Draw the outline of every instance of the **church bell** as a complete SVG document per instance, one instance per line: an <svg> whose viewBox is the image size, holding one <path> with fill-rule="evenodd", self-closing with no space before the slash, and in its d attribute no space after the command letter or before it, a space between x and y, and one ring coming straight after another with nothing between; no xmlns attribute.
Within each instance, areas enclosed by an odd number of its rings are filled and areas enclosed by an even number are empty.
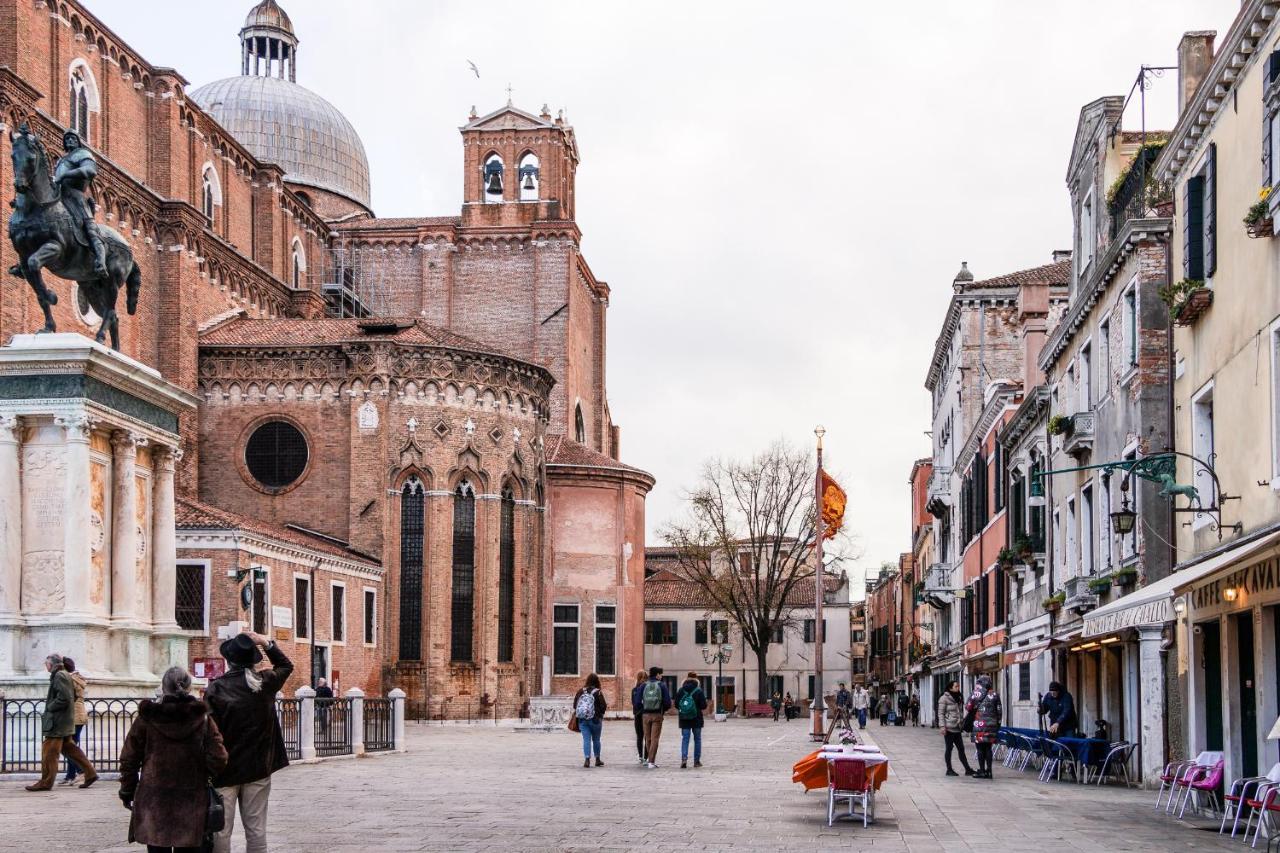
<svg viewBox="0 0 1280 853"><path fill-rule="evenodd" d="M533 180L532 174L527 172L524 179L523 188L525 190L532 190L536 189Z"/></svg>
<svg viewBox="0 0 1280 853"><path fill-rule="evenodd" d="M490 194L502 195L503 189L500 175L497 171L493 171L490 175L488 183L486 187L486 192Z"/></svg>

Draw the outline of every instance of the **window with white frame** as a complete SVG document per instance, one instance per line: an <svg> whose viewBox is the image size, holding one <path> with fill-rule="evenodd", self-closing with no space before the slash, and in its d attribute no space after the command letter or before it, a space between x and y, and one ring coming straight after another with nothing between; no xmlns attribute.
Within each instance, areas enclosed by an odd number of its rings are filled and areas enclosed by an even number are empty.
<svg viewBox="0 0 1280 853"><path fill-rule="evenodd" d="M1092 484L1084 487L1081 492L1080 517L1080 542L1081 552L1080 559L1082 575L1090 575L1094 573L1094 493Z"/></svg>
<svg viewBox="0 0 1280 853"><path fill-rule="evenodd" d="M1078 530L1078 518L1076 501L1074 496L1067 498L1066 505L1065 532L1066 531L1065 554L1068 576L1079 575L1079 555L1077 534Z"/></svg>
<svg viewBox="0 0 1280 853"><path fill-rule="evenodd" d="M370 646L376 645L377 629L376 590L365 587L363 591L363 641L365 645Z"/></svg>
<svg viewBox="0 0 1280 853"><path fill-rule="evenodd" d="M1213 455L1215 446L1214 429L1214 387L1211 381L1192 398L1192 454L1206 464L1194 466L1194 485L1198 492L1200 503L1207 506L1216 504L1217 496L1214 492L1213 480L1208 470L1214 463ZM1197 515L1193 524L1202 525L1208 521L1208 515Z"/></svg>
<svg viewBox="0 0 1280 853"><path fill-rule="evenodd" d="M1092 408L1093 400L1092 365L1092 342L1087 342L1080 348L1079 363L1079 406L1078 411L1088 411Z"/></svg>
<svg viewBox="0 0 1280 853"><path fill-rule="evenodd" d="M1140 490L1135 487L1137 481L1130 477L1130 486L1128 492L1129 508L1136 512L1138 520L1131 532L1120 537L1119 549L1121 561L1126 561L1135 556L1137 552L1136 545L1138 527L1141 523L1142 515L1140 501ZM1135 448L1126 452L1123 457L1125 461L1134 461L1137 457L1137 452ZM1120 505L1123 506L1125 494L1122 490L1119 496ZM1121 483L1116 487L1120 488L1124 482L1123 478L1119 478Z"/></svg>
<svg viewBox="0 0 1280 853"><path fill-rule="evenodd" d="M180 627L186 630L207 631L208 601L208 581L209 573L207 565L203 562L179 563L176 566L175 620Z"/></svg>
<svg viewBox="0 0 1280 853"><path fill-rule="evenodd" d="M1053 556L1054 564L1060 568L1065 568L1065 552L1064 548L1065 540L1064 532L1062 526L1062 515L1060 509L1055 509L1053 513L1053 530L1054 534L1053 551Z"/></svg>
<svg viewBox="0 0 1280 853"><path fill-rule="evenodd" d="M311 628L312 624L311 611L310 579L306 576L294 575L294 631L296 639L308 639L312 637Z"/></svg>
<svg viewBox="0 0 1280 853"><path fill-rule="evenodd" d="M1110 517L1112 510L1112 498L1111 493L1112 481L1118 477L1104 477L1101 482L1099 510L1097 519L1098 541L1098 564L1100 569L1109 569L1113 564L1113 536Z"/></svg>
<svg viewBox="0 0 1280 853"><path fill-rule="evenodd" d="M71 65L69 73L69 100L70 112L69 129L75 131L86 145L90 144L90 115L99 109L99 104L96 83L91 71L83 60L78 60Z"/></svg>
<svg viewBox="0 0 1280 853"><path fill-rule="evenodd" d="M1272 439L1273 478L1273 486L1280 489L1280 320L1271 327L1271 355ZM1273 156L1273 162L1280 158Z"/></svg>
<svg viewBox="0 0 1280 853"><path fill-rule="evenodd" d="M1078 271L1081 276L1087 271L1093 258L1096 244L1093 188L1091 187L1082 202L1079 219L1079 259Z"/></svg>
<svg viewBox="0 0 1280 853"><path fill-rule="evenodd" d="M531 151L526 153L520 158L518 166L519 195L520 201L536 201L539 197L539 186L540 176L539 159L536 154Z"/></svg>
<svg viewBox="0 0 1280 853"><path fill-rule="evenodd" d="M555 675L578 675L579 640L579 607L575 604L555 604L553 608L553 671Z"/></svg>
<svg viewBox="0 0 1280 853"><path fill-rule="evenodd" d="M1100 400L1106 398L1110 392L1111 378L1111 344L1110 340L1111 328L1110 315L1101 321L1098 332L1098 346L1096 396Z"/></svg>
<svg viewBox="0 0 1280 853"><path fill-rule="evenodd" d="M330 638L335 643L345 643L345 612L346 608L345 589L345 584L340 582L331 582L331 621Z"/></svg>
<svg viewBox="0 0 1280 853"><path fill-rule="evenodd" d="M1124 334L1123 349L1125 356L1125 366L1130 369L1138 364L1138 325L1136 291L1136 284L1131 282L1122 297L1123 307L1123 330Z"/></svg>

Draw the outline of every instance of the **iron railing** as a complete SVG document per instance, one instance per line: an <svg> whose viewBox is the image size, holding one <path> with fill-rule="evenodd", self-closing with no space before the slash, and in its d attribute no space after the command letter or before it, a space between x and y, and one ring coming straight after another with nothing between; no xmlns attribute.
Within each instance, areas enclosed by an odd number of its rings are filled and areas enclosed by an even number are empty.
<svg viewBox="0 0 1280 853"><path fill-rule="evenodd" d="M283 736L287 757L292 761L302 760L302 730L301 699L277 699L277 712Z"/></svg>
<svg viewBox="0 0 1280 853"><path fill-rule="evenodd" d="M341 698L316 698L315 702L314 721L314 742L317 757L322 757L351 754L353 750L352 741L352 700Z"/></svg>
<svg viewBox="0 0 1280 853"><path fill-rule="evenodd" d="M43 734L42 720L45 701L29 699L0 699L0 773L27 772L40 772ZM118 772L119 756L129 730L137 714L139 699L85 699L87 720L80 737L81 748L97 771Z"/></svg>
<svg viewBox="0 0 1280 853"><path fill-rule="evenodd" d="M393 700L370 698L363 701L364 712L364 745L366 751L386 751L394 748L394 717Z"/></svg>
<svg viewBox="0 0 1280 853"><path fill-rule="evenodd" d="M1115 239L1127 220L1144 218L1152 213L1155 204L1162 194L1154 179L1154 164L1164 145L1163 139L1154 138L1140 148L1109 204L1108 209L1111 216L1110 238Z"/></svg>

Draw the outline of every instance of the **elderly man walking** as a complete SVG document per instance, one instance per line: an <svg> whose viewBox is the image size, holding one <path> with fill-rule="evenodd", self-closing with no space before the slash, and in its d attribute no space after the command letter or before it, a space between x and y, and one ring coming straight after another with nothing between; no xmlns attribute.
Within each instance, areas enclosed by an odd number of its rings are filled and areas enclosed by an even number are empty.
<svg viewBox="0 0 1280 853"><path fill-rule="evenodd" d="M213 719L222 735L228 756L226 767L212 781L224 800L226 816L224 829L214 836L213 853L230 853L237 801L244 828L247 853L267 853L266 830L271 774L287 766L288 760L275 705L276 694L284 685L293 671L293 665L275 643L260 634L242 633L224 642L219 649L229 666L227 673L211 682L204 696ZM272 665L271 669L255 671L255 666L262 661L263 649Z"/></svg>
<svg viewBox="0 0 1280 853"><path fill-rule="evenodd" d="M85 774L85 779L79 788L88 788L98 780L98 773L73 738L75 730L75 689L71 678L65 669L63 657L53 652L45 660L45 668L50 674L50 684L42 717L43 740L42 749L42 775L38 783L25 787L27 791L48 791L53 787L59 768L59 757L64 756L80 768Z"/></svg>

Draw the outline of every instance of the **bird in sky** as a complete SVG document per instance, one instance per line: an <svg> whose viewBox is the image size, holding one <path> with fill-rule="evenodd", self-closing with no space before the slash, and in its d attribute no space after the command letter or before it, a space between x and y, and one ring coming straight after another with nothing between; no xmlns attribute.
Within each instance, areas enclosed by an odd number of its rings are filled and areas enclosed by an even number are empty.
<svg viewBox="0 0 1280 853"><path fill-rule="evenodd" d="M474 62L470 60L466 60L470 68L475 74L476 78L480 78L480 73L478 68Z"/></svg>

